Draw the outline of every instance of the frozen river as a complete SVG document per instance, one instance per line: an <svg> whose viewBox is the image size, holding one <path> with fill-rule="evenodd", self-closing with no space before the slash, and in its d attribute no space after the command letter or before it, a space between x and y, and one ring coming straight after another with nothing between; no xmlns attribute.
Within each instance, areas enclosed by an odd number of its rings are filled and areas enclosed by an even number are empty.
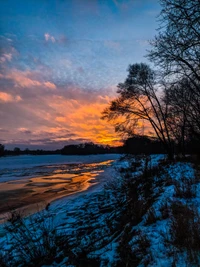
<svg viewBox="0 0 200 267"><path fill-rule="evenodd" d="M4 214L10 210L25 207L33 207L33 205L38 205L42 203L45 205L53 200L69 195L86 190L92 185L102 182L101 181L102 174L107 167L112 165L121 156L117 154L106 154L102 155L74 156L51 155L37 156L27 155L11 157L4 157L0 158L0 214Z"/></svg>

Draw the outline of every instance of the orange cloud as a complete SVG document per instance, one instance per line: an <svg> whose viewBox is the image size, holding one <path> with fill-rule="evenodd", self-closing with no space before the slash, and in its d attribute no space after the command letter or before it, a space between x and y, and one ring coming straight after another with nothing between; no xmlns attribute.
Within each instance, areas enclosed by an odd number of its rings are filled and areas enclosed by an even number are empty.
<svg viewBox="0 0 200 267"><path fill-rule="evenodd" d="M0 101L5 102L18 102L22 100L20 96L19 95L15 96L13 96L10 94L4 92L0 92Z"/></svg>
<svg viewBox="0 0 200 267"><path fill-rule="evenodd" d="M67 120L65 117L57 117L54 119L58 122L59 122L63 123L64 121L64 123L68 121Z"/></svg>
<svg viewBox="0 0 200 267"><path fill-rule="evenodd" d="M86 139L90 140L96 143L113 145L117 145L121 144L120 138L114 131L114 127L105 121L101 120L101 112L106 108L108 104L112 99L112 97L105 95L98 95L94 96L92 102L88 96L88 101L85 99L81 100L73 100L69 99L59 96L54 96L51 103L51 107L57 110L62 111L62 116L56 116L55 121L62 127L66 127L72 132L76 134L79 138Z"/></svg>
<svg viewBox="0 0 200 267"><path fill-rule="evenodd" d="M79 87L70 85L62 86L57 86L53 83L49 81L42 81L42 74L37 72L25 71L21 71L14 69L5 74L0 74L2 78L13 81L14 85L8 93L0 92L0 102L18 102L23 99L19 105L13 105L11 112L7 111L4 119L5 125L8 121L12 122L12 129L13 135L10 133L10 140L17 140L17 135L21 141L33 144L42 144L42 142L53 142L63 146L66 142L79 142L90 141L101 144L120 145L120 137L114 132L114 127L105 121L101 120L101 113L115 96L114 93L114 87L98 91L87 89L83 89ZM13 120L13 111L17 116L17 120ZM44 88L48 89L48 93L42 89ZM26 87L26 91L21 89ZM13 131L15 127L16 132Z"/></svg>

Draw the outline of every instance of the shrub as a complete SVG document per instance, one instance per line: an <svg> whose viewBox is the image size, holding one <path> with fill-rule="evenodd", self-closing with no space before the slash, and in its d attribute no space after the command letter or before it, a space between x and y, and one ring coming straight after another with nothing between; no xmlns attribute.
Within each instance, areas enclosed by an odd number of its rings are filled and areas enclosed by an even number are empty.
<svg viewBox="0 0 200 267"><path fill-rule="evenodd" d="M9 220L5 227L6 231L7 231L12 252L9 259L12 263L12 266L28 267L31 266L41 266L45 264L51 264L55 260L60 248L65 246L68 244L67 239L64 235L59 234L54 226L52 217L46 217L41 213L40 215L32 217L31 218L29 223L22 218L20 214L15 211L12 212Z"/></svg>
<svg viewBox="0 0 200 267"><path fill-rule="evenodd" d="M191 198L196 196L196 187L194 178L187 178L183 176L182 176L179 181L175 181L174 183L175 191L175 196L181 198Z"/></svg>
<svg viewBox="0 0 200 267"><path fill-rule="evenodd" d="M187 252L188 257L191 262L195 262L198 261L200 250L200 217L196 208L187 206L187 205L180 202L176 202L178 203L173 203L171 207L172 213L172 217L170 223L170 229L171 241L174 246L180 250L186 250Z"/></svg>
<svg viewBox="0 0 200 267"><path fill-rule="evenodd" d="M7 254L2 254L4 253L0 252L0 266L3 267L9 267L10 266L8 256L7 258Z"/></svg>
<svg viewBox="0 0 200 267"><path fill-rule="evenodd" d="M155 223L157 220L156 212L154 208L153 207L148 210L145 222L145 225L149 225Z"/></svg>
<svg viewBox="0 0 200 267"><path fill-rule="evenodd" d="M150 243L146 235L142 234L141 232L131 231L130 226L126 228L121 237L117 251L118 251L119 258L116 264L116 267L121 267L125 266L129 267L138 266L141 262L146 266L148 265L149 257L148 259ZM134 242L130 241L134 236Z"/></svg>
<svg viewBox="0 0 200 267"><path fill-rule="evenodd" d="M170 212L170 208L168 203L166 202L168 201L164 202L164 204L162 204L160 208L161 216L162 219L167 219L169 216Z"/></svg>

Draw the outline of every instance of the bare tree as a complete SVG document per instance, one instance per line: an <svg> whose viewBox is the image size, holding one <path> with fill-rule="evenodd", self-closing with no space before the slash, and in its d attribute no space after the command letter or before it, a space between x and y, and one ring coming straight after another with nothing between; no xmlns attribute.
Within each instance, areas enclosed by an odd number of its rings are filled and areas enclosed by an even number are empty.
<svg viewBox="0 0 200 267"><path fill-rule="evenodd" d="M180 77L187 77L193 84L196 89L194 92L198 95L200 95L199 85L195 83L200 81L200 73L199 69L200 63L200 0L160 0L162 7L160 18L161 26L158 34L152 42L152 49L149 53L149 57L153 62L162 67L166 74L173 74L173 81L176 76L180 81Z"/></svg>
<svg viewBox="0 0 200 267"><path fill-rule="evenodd" d="M169 126L177 139L182 140L182 149L184 145L185 133L186 128L190 127L190 132L200 139L200 0L160 0L162 8L160 16L160 28L156 37L151 43L152 44L152 48L148 55L149 59L154 62L157 66L161 67L162 72L167 80L172 84L168 90L170 95L171 109L172 116L168 118Z"/></svg>
<svg viewBox="0 0 200 267"><path fill-rule="evenodd" d="M162 89L165 90L166 89L157 82L155 72L146 64L141 63L139 64L134 64L129 66L128 72L128 76L125 81L126 82L118 84L118 89L119 97L112 101L110 105L103 113L103 118L110 120L116 120L121 118L120 122L116 124L116 131L128 133L129 136L134 134L137 129L141 126L139 121L146 121L151 127L153 131L155 136L160 140L164 147L168 155L169 159L173 159L174 154L173 147L173 142L172 137L170 133L167 121L168 115L168 105L167 100L163 101L163 95Z"/></svg>
<svg viewBox="0 0 200 267"><path fill-rule="evenodd" d="M178 152L185 156L185 144L186 138L188 141L190 131L191 129L191 123L193 99L193 95L192 91L189 90L190 86L191 85L189 80L187 79L182 79L179 83L171 84L168 87L165 93L165 98L169 106L169 113L167 121L169 130L173 136L177 146L178 150Z"/></svg>

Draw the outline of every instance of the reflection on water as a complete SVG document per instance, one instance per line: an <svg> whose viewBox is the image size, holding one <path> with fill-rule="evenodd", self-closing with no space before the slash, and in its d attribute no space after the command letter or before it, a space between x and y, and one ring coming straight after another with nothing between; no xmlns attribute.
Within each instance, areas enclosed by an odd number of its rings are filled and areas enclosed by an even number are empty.
<svg viewBox="0 0 200 267"><path fill-rule="evenodd" d="M32 173L26 176L27 178L22 177L12 181L4 182L0 183L0 213L8 211L10 209L22 207L34 203L39 203L43 201L49 202L54 199L68 195L85 190L92 184L95 184L96 182L95 178L99 173L104 171L104 168L110 165L114 160L108 160L103 162L98 163L84 164L67 164L44 166L40 167L33 171L36 177L32 177ZM27 168L23 173L28 173ZM18 172L17 170L14 171Z"/></svg>

